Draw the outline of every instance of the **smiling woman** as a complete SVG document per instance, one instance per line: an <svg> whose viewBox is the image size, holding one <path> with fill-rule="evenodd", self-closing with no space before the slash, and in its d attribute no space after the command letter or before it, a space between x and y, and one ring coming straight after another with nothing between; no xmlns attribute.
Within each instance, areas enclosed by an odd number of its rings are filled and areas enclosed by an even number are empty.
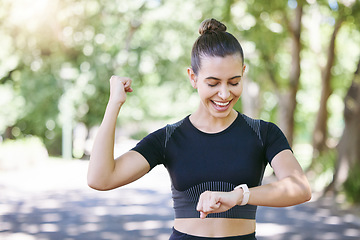
<svg viewBox="0 0 360 240"><path fill-rule="evenodd" d="M255 240L255 219L257 206L285 207L302 203L310 199L311 193L308 182L283 133L275 124L257 119L253 119L233 109L234 105L242 95L245 68L242 48L236 38L226 31L226 26L215 19L209 19L202 22L199 31L200 35L192 48L191 68L187 70L191 85L197 90L200 100L197 110L174 124L169 124L145 137L132 149L114 160L114 138L116 122L119 112L126 100L128 92L133 92L132 79L127 77L112 76L110 80L110 97L103 120L94 143L88 171L88 185L97 190L108 190L123 186L143 176L157 165L164 165L170 174L172 195L174 204L175 218L171 240L192 239ZM267 163L273 168L278 180L269 184L261 185L263 175Z"/></svg>

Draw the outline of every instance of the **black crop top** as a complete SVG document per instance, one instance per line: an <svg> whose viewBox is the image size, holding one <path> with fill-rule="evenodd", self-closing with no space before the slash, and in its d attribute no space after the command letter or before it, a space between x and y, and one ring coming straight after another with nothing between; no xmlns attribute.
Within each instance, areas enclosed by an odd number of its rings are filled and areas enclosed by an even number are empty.
<svg viewBox="0 0 360 240"><path fill-rule="evenodd" d="M188 116L177 123L169 125L150 134L138 143L132 150L136 151L143 155L150 165L151 169L157 165L162 164L166 167L170 175L172 186L172 195L174 203L175 218L199 218L199 212L195 209L200 195L203 191L223 191L228 192L233 190L235 186L246 183L251 188L261 184L266 165L271 162L274 156L285 149L291 149L286 138L279 128L273 123L253 119L239 113L235 121L225 130L215 134L204 133L193 126ZM243 206L236 206L225 212L209 214L207 218L234 218L255 219L256 211L256 206L250 204Z"/></svg>

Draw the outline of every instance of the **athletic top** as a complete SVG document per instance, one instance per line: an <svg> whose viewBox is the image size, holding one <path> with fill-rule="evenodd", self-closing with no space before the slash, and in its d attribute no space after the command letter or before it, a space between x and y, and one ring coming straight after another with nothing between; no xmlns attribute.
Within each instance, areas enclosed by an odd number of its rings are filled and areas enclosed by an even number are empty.
<svg viewBox="0 0 360 240"><path fill-rule="evenodd" d="M132 150L139 152L149 162L151 169L162 163L167 169L171 179L172 196L174 204L175 218L199 218L200 215L196 208L200 194L207 190L228 192L233 190L236 186L244 183L251 187L260 186L266 165L271 162L274 156L285 149L291 149L286 138L280 129L273 123L253 119L239 112L236 120L226 129L217 133L205 133L193 126L188 116L177 123L171 124L148 135L135 146ZM236 206L223 213L210 213L207 218L220 218L255 219L257 206L249 205Z"/></svg>

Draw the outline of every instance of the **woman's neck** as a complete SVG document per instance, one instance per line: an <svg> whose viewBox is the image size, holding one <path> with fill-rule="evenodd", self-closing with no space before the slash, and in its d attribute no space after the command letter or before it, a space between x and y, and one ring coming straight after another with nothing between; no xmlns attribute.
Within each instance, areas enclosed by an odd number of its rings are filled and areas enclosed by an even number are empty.
<svg viewBox="0 0 360 240"><path fill-rule="evenodd" d="M208 133L217 133L222 131L229 127L235 120L238 116L238 112L234 110L231 111L227 117L221 118L216 117L206 112L200 111L199 109L192 114L191 113L190 120L193 125L194 126L201 131Z"/></svg>

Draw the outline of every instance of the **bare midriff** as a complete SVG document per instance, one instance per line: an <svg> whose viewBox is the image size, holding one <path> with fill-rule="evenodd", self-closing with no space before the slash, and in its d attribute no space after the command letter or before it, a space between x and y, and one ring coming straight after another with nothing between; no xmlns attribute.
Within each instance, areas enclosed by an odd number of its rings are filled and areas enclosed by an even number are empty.
<svg viewBox="0 0 360 240"><path fill-rule="evenodd" d="M174 227L177 231L191 235L195 236L204 237L225 237L245 235L250 234L255 232L256 225L256 221L251 219L236 219L214 218L208 218L204 219L196 218L177 218L174 222Z"/></svg>

